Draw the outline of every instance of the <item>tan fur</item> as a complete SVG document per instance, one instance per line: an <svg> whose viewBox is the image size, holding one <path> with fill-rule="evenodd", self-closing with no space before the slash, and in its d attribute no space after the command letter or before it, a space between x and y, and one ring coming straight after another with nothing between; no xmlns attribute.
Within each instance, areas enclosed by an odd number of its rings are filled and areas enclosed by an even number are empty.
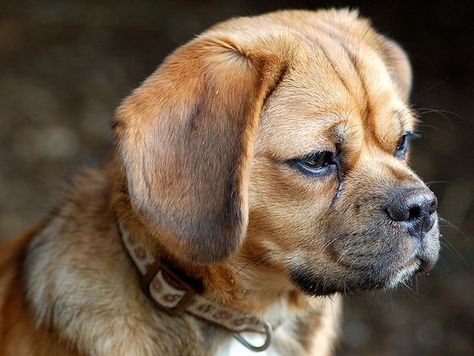
<svg viewBox="0 0 474 356"><path fill-rule="evenodd" d="M339 292L379 287L368 284L367 267L379 264L387 285L399 283L399 277L414 273L404 265L413 257L413 243L402 232L391 227L379 212L390 191L400 186L426 187L404 162L393 157L397 143L405 131L414 129L415 120L407 104L411 82L411 70L405 53L394 42L377 34L356 12L344 10L321 11L284 11L251 18L237 18L217 25L173 53L117 110L114 126L118 152L105 166L79 175L67 197L43 224L0 250L0 349L3 355L211 355L229 351L234 340L231 333L187 314L175 318L155 308L139 288L137 272L124 251L116 225L119 220L134 238L161 257L202 282L205 298L257 315L278 326L269 354L294 355L330 355L337 336L341 308ZM344 191L334 176L311 179L291 167L289 162L316 150L341 150L344 167ZM437 250L437 226L425 241L427 254L434 260ZM315 285L299 286L299 278Z"/></svg>

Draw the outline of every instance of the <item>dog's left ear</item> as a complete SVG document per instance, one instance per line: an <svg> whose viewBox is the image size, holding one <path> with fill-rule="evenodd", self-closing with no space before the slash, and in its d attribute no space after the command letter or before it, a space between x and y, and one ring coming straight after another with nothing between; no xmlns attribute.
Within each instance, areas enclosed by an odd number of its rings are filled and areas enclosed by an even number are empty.
<svg viewBox="0 0 474 356"><path fill-rule="evenodd" d="M409 98L412 84L412 72L410 63L407 55L403 49L394 41L384 36L380 36L381 40L382 55L389 71L390 76L395 84L401 99L405 102L407 102Z"/></svg>
<svg viewBox="0 0 474 356"><path fill-rule="evenodd" d="M266 98L277 84L285 69L283 61L287 58L272 47L271 40L257 42L255 34L238 37L233 33L211 33L199 37L176 51L137 89L124 101L117 111L114 130L123 164L125 168L131 205L142 221L163 246L183 259L207 263L223 260L239 247L246 231L248 216L248 178L254 141L262 108Z"/></svg>

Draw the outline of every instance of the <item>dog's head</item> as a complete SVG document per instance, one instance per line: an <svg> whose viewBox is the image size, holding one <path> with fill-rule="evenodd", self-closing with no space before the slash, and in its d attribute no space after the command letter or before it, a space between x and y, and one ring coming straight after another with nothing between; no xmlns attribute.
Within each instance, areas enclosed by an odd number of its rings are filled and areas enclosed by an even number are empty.
<svg viewBox="0 0 474 356"><path fill-rule="evenodd" d="M126 172L130 199L134 210L160 243L178 258L199 263L220 262L243 247L251 245L285 270L292 281L307 293L318 294L392 286L415 272L429 269L437 259L439 247L435 196L407 165L408 145L415 129L415 119L407 104L411 80L410 66L405 54L398 45L374 32L366 21L358 18L356 13L343 10L318 12L288 11L251 18L234 19L214 27L173 53L117 110L115 129L119 150Z"/></svg>

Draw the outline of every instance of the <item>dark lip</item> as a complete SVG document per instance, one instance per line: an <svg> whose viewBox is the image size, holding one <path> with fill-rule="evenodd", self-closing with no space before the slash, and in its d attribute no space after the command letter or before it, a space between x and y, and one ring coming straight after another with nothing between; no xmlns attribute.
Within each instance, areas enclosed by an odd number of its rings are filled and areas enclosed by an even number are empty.
<svg viewBox="0 0 474 356"><path fill-rule="evenodd" d="M336 293L342 293L347 295L362 292L383 289L389 287L394 278L405 271L411 275L425 271L424 259L417 255L413 255L406 259L405 262L392 267L385 274L374 277L373 273L378 271L371 266L359 266L356 268L345 263L343 267L348 271L357 272L359 276L360 280L353 283L345 283L344 287L337 286L332 282L325 281L324 279L319 280L309 271L305 271L304 267L290 270L290 277L292 281L300 290L306 294L314 296L319 296L330 295ZM411 272L410 267L417 263L418 266L416 270Z"/></svg>
<svg viewBox="0 0 474 356"><path fill-rule="evenodd" d="M374 267L370 265L362 266L354 265L345 261L341 260L336 263L339 267L340 266L349 271L368 272L374 271ZM420 262L429 264L428 263L424 258L419 255L415 254L414 254L408 258L404 259L406 261L399 265L395 266L392 268L390 268L389 274L396 272L411 264L416 260L420 260Z"/></svg>

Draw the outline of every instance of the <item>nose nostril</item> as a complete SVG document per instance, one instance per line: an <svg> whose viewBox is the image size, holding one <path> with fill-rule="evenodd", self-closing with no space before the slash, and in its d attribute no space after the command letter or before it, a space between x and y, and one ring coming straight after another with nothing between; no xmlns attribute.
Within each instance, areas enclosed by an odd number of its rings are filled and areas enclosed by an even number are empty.
<svg viewBox="0 0 474 356"><path fill-rule="evenodd" d="M402 208L398 206L389 206L385 211L391 220L396 221L406 221L409 217L409 212Z"/></svg>
<svg viewBox="0 0 474 356"><path fill-rule="evenodd" d="M421 211L421 207L417 205L412 207L409 210L408 219L406 220L410 221L411 220L415 220L421 217L422 212Z"/></svg>

